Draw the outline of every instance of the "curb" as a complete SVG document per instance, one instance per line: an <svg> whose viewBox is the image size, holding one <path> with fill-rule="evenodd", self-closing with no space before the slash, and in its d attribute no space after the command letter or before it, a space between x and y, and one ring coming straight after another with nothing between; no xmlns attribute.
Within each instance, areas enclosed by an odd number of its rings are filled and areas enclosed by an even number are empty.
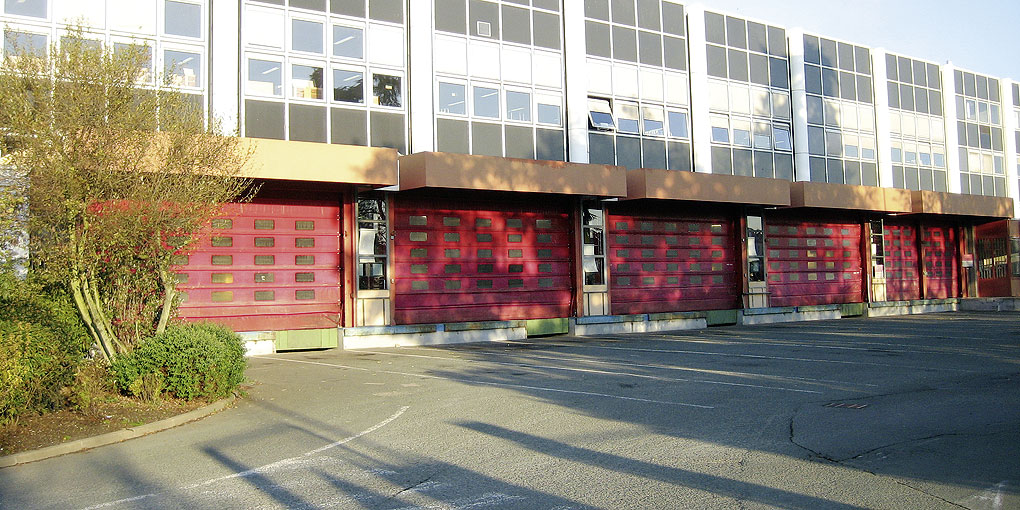
<svg viewBox="0 0 1020 510"><path fill-rule="evenodd" d="M179 426L205 417L220 411L232 404L237 400L236 394L206 406L186 413L161 420L96 436L81 439L38 449L0 457L0 469L37 461L99 447L132 439Z"/></svg>

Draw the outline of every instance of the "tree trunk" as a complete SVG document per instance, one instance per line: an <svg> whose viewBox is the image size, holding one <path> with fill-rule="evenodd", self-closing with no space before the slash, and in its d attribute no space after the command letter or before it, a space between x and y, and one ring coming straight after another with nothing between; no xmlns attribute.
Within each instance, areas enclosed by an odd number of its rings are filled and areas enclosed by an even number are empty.
<svg viewBox="0 0 1020 510"><path fill-rule="evenodd" d="M175 283L172 276L164 272L160 272L160 277L164 290L164 297L161 311L158 323L155 331L155 335L159 335L165 332L167 324L169 320L172 309L173 302L176 295Z"/></svg>
<svg viewBox="0 0 1020 510"><path fill-rule="evenodd" d="M77 279L72 279L70 286L72 291L72 295L80 316L100 353L102 354L105 361L110 362L114 357L108 346L103 340L93 320L90 312L83 295L80 284Z"/></svg>

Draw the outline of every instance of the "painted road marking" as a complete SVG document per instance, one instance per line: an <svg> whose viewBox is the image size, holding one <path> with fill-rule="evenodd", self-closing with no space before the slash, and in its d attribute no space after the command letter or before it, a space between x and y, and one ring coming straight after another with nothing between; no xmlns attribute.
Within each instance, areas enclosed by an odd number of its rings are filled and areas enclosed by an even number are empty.
<svg viewBox="0 0 1020 510"><path fill-rule="evenodd" d="M775 375L762 373L722 370L700 369L673 365L636 363L625 360L608 360L604 358L594 359L579 358L567 355L561 356L545 356L536 354L532 351L516 351L512 353L493 351L465 351L459 350L454 346L402 346L401 349L435 350L441 349L447 352L465 352L469 353L482 352L488 354L505 356L518 355L524 355L531 359L542 359L556 361L567 361L583 363L615 365L634 367L681 371L707 373L738 377L758 377L774 379L790 379L812 383L851 385L878 387L878 384L860 382L856 381L852 382L785 375ZM706 381L699 379L693 379L692 381Z"/></svg>
<svg viewBox="0 0 1020 510"><path fill-rule="evenodd" d="M181 487L177 490L189 490L210 485L219 482L231 479L249 477L256 474L262 474L273 471L279 468L301 463L301 462L309 457L352 441L375 431L387 425L397 419L408 410L410 406L403 406L392 415L378 423L356 434L299 455L254 468L242 471L197 483ZM122 499L88 507L82 510L93 510L141 500L157 496L163 493L151 493Z"/></svg>
<svg viewBox="0 0 1020 510"><path fill-rule="evenodd" d="M658 338L662 341L676 343L687 343L720 344L743 346L758 346L756 345L799 347L825 349L875 352L879 348L886 352L912 354L951 355L982 357L987 357L989 353L963 351L953 346L941 346L925 349L919 348L924 346L912 346L901 344L892 344L876 342L865 342L872 347L836 345L831 341L827 343L803 343L795 341L785 341L779 340L765 341L744 337L729 336L738 340L719 341L688 339L680 335L652 334L645 333L641 336ZM915 347L915 349L904 349L900 347ZM833 333L825 333L829 336Z"/></svg>
<svg viewBox="0 0 1020 510"><path fill-rule="evenodd" d="M706 409L714 409L715 406L671 401L664 401L593 392L516 384L477 380L477 379L436 376L427 374L413 373L358 367L336 364L325 363L312 361L260 356L261 359L266 359L289 362L309 364L362 371L377 373L383 373L413 377L452 381L463 383L525 389L540 391L609 398L630 401Z"/></svg>
<svg viewBox="0 0 1020 510"><path fill-rule="evenodd" d="M410 357L430 359L437 359L451 361L482 362L505 366L568 371L608 375L614 375L664 381L712 384L774 390L818 394L824 393L820 391L799 389L743 383L682 378L677 378L620 372L572 367L558 367L547 365L536 365L521 363L514 363L485 360L469 360L458 358L378 351L368 351L358 350L364 352L382 355Z"/></svg>
<svg viewBox="0 0 1020 510"><path fill-rule="evenodd" d="M873 362L837 360L832 360L816 358L806 358L730 353L711 352L688 350L657 349L628 347L620 347L586 344L582 345L557 343L552 345L567 347L585 347L597 349L675 354L684 354L765 359L788 361L808 362L875 366L879 366L903 369L947 371L965 373L973 373L969 370L946 368L922 367ZM534 342L506 341L506 343L526 345L551 345L548 343L539 344ZM617 339L618 337L599 336L592 339Z"/></svg>

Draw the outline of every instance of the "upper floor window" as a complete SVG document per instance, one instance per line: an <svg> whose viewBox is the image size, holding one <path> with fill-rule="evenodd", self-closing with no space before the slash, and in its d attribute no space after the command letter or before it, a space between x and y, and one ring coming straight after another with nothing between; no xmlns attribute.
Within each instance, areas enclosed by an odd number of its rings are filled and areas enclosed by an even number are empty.
<svg viewBox="0 0 1020 510"><path fill-rule="evenodd" d="M172 0L166 0L165 5L164 28L164 32L169 35L175 35L198 38L201 37L201 5L197 4Z"/></svg>
<svg viewBox="0 0 1020 510"><path fill-rule="evenodd" d="M362 59L364 51L364 41L363 30L347 26L333 25L333 35L332 50L333 56L340 57L345 57L357 59Z"/></svg>
<svg viewBox="0 0 1020 510"><path fill-rule="evenodd" d="M4 0L5 14L25 16L40 18L47 18L47 0Z"/></svg>
<svg viewBox="0 0 1020 510"><path fill-rule="evenodd" d="M292 50L312 53L323 54L323 49L322 36L323 24L318 22L296 19L292 20Z"/></svg>

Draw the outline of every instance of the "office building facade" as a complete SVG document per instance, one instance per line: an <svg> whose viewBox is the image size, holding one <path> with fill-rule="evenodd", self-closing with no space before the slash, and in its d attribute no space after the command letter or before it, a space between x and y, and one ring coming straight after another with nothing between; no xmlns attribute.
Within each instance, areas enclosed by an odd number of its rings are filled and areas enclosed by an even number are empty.
<svg viewBox="0 0 1020 510"><path fill-rule="evenodd" d="M381 343L381 335L433 335L436 341L544 333L674 329L714 323L951 309L962 296L1020 295L1020 239L1013 216L1020 194L1020 90L1015 82L851 42L670 0L3 0L5 54L16 48L44 51L65 36L68 23L83 22L88 37L115 49L127 44L144 44L152 58L142 74L150 85L162 74L256 147L250 175L263 185L254 202L229 206L206 244L179 260L182 318L221 321L253 338L271 338L277 349Z"/></svg>

